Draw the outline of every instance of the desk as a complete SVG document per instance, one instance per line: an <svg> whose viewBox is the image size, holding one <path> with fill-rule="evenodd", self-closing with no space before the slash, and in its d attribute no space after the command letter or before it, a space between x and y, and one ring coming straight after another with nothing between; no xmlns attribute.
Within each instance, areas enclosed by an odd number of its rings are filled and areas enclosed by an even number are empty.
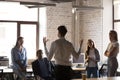
<svg viewBox="0 0 120 80"><path fill-rule="evenodd" d="M100 78L91 78L85 80L120 80L120 77L104 77ZM81 79L71 79L74 80L83 80Z"/></svg>
<svg viewBox="0 0 120 80"><path fill-rule="evenodd" d="M3 69L3 74L9 73L13 73L13 71L10 67L9 69L8 66L0 66L0 69Z"/></svg>
<svg viewBox="0 0 120 80"><path fill-rule="evenodd" d="M77 67L73 67L71 68L75 71L86 71L86 67L82 67L76 68Z"/></svg>
<svg viewBox="0 0 120 80"><path fill-rule="evenodd" d="M3 69L3 74L8 74L13 73L13 69L11 67L5 66L0 66L0 69ZM33 72L31 67L27 67L27 73L32 73Z"/></svg>
<svg viewBox="0 0 120 80"><path fill-rule="evenodd" d="M72 63L72 69L75 71L85 71L86 70L86 66L84 64Z"/></svg>
<svg viewBox="0 0 120 80"><path fill-rule="evenodd" d="M15 76L14 75L13 69L11 67L5 66L0 66L0 69L3 69L3 77L7 79L8 80L13 80ZM31 67L27 67L27 74L28 78L30 75L31 77L33 72Z"/></svg>
<svg viewBox="0 0 120 80"><path fill-rule="evenodd" d="M82 77L81 73L85 72L86 71L86 67L81 66L81 67L72 66L73 74L72 73L72 78L77 78L78 79Z"/></svg>

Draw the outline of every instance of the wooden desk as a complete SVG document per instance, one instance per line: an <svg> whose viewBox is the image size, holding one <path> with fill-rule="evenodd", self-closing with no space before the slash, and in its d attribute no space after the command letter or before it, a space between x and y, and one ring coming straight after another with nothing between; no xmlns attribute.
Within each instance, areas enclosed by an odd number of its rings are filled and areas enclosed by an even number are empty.
<svg viewBox="0 0 120 80"><path fill-rule="evenodd" d="M120 80L120 77L104 77L100 78L91 78L85 80ZM74 80L83 80L81 79L71 79Z"/></svg>

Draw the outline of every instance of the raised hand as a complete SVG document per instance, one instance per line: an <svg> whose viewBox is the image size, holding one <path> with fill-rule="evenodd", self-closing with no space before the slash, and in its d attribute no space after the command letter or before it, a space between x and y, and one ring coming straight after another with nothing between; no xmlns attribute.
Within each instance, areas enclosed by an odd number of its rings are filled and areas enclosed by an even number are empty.
<svg viewBox="0 0 120 80"><path fill-rule="evenodd" d="M81 40L80 41L80 50L81 48L83 43L83 39Z"/></svg>
<svg viewBox="0 0 120 80"><path fill-rule="evenodd" d="M46 47L46 42L49 40L45 38L47 37L43 37L43 42Z"/></svg>
<svg viewBox="0 0 120 80"><path fill-rule="evenodd" d="M83 38L82 41L81 39L79 43L80 45L78 53L80 54L81 53L81 49L83 42Z"/></svg>

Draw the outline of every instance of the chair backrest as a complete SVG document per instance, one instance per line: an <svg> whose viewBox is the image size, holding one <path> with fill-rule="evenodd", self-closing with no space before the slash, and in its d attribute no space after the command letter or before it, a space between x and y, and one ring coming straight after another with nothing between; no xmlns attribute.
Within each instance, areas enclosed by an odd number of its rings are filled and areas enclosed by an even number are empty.
<svg viewBox="0 0 120 80"><path fill-rule="evenodd" d="M0 78L3 78L3 69L0 69Z"/></svg>
<svg viewBox="0 0 120 80"><path fill-rule="evenodd" d="M107 76L107 64L103 64L99 70L99 77Z"/></svg>

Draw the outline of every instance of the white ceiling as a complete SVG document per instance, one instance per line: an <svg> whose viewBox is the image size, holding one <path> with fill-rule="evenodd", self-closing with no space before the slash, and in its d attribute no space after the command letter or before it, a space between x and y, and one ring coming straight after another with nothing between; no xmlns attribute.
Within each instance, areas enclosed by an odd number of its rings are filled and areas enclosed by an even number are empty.
<svg viewBox="0 0 120 80"><path fill-rule="evenodd" d="M120 4L120 0L114 0L114 5L119 4Z"/></svg>
<svg viewBox="0 0 120 80"><path fill-rule="evenodd" d="M33 2L44 3L48 3L51 2L49 3L54 2L72 2L74 0L2 0L5 1L11 1L24 2Z"/></svg>

